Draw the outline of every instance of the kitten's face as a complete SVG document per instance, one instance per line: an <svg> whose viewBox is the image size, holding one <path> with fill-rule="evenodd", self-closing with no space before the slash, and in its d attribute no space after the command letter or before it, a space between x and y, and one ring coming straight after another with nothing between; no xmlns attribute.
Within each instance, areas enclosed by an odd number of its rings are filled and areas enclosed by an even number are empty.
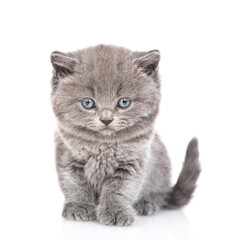
<svg viewBox="0 0 238 240"><path fill-rule="evenodd" d="M119 48L103 46L96 47L80 51L70 55L61 55L57 52L55 56L57 64L56 68L52 60L55 71L53 82L52 100L54 111L59 121L60 125L70 130L77 131L86 130L92 135L95 133L105 136L116 136L120 133L128 133L131 129L135 130L144 127L153 122L158 111L159 95L159 81L155 70L157 66L149 72L142 68L137 61L139 53L133 53L127 50ZM60 69L56 69L60 62ZM150 60L141 58L143 60L149 61ZM57 60L62 56L62 59ZM64 66L65 62L67 66Z"/></svg>

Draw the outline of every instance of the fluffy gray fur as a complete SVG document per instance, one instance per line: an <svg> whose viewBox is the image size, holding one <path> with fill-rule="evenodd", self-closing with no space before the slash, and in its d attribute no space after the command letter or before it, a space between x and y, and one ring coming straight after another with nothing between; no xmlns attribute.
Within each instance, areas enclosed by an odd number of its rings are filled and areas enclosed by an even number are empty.
<svg viewBox="0 0 238 240"><path fill-rule="evenodd" d="M98 220L105 225L129 225L134 222L136 215L151 215L163 208L178 208L188 203L195 188L196 182L200 172L200 167L198 159L198 143L196 139L191 140L188 146L184 164L177 182L173 188L170 182L170 161L166 149L159 136L154 130L155 119L159 111L160 95L160 82L158 72L158 65L160 58L159 50L154 50L147 52L135 52L115 46L98 45L93 47L69 53L52 52L51 61L54 69L52 80L52 92L51 96L53 109L58 123L58 128L55 135L56 151L56 165L60 186L65 197L65 203L63 211L63 218L75 220ZM85 97L95 100L96 107L89 110L82 107L82 101ZM124 98L131 98L131 105L125 109L120 109L117 104L118 100ZM109 121L111 123L106 126L105 121Z"/></svg>

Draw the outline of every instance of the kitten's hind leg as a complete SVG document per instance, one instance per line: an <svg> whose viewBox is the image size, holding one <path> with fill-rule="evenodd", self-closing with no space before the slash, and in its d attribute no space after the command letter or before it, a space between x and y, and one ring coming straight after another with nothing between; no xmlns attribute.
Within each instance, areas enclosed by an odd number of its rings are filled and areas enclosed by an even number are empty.
<svg viewBox="0 0 238 240"><path fill-rule="evenodd" d="M161 209L163 205L164 201L164 194L152 194L143 197L137 201L134 205L134 209L136 210L137 214L143 216L152 215L158 213Z"/></svg>
<svg viewBox="0 0 238 240"><path fill-rule="evenodd" d="M137 214L143 216L152 215L158 212L160 209L159 205L149 197L144 197L139 200L139 202L138 200L134 206L135 211L136 209Z"/></svg>

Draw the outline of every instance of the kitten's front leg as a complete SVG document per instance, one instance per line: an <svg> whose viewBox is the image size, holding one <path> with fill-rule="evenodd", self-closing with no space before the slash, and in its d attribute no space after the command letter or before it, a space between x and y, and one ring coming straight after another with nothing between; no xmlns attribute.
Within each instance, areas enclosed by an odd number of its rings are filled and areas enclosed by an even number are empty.
<svg viewBox="0 0 238 240"><path fill-rule="evenodd" d="M60 184L62 189L65 196L65 202L63 211L62 216L67 219L74 220L84 220L82 221L94 220L96 219L95 196L93 188L86 181L84 177L83 170L82 168L78 168L77 170L73 169L67 169L64 174L60 176Z"/></svg>
<svg viewBox="0 0 238 240"><path fill-rule="evenodd" d="M97 216L99 221L104 224L109 225L121 225L119 226L131 225L135 219L136 213L132 206L137 199L142 186L141 181L142 176L140 177L138 173L134 174L128 173L128 171L124 169L119 169L115 176L109 179L104 182L103 188L100 199L100 203L97 210Z"/></svg>
<svg viewBox="0 0 238 240"><path fill-rule="evenodd" d="M65 202L63 211L62 216L67 219L74 220L81 220L85 221L90 220L96 220L95 198L95 194L94 190L90 184L86 180L84 174L84 165L72 157L71 152L62 145L57 145L56 152L56 162L58 177L61 189L65 197Z"/></svg>

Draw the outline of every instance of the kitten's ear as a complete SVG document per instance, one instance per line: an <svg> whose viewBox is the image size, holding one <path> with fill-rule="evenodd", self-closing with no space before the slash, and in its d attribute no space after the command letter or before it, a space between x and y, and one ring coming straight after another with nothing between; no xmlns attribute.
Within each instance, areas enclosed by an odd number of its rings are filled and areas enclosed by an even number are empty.
<svg viewBox="0 0 238 240"><path fill-rule="evenodd" d="M142 71L148 75L149 75L153 74L156 70L158 66L160 59L160 54L159 50L152 50L148 52L134 52L134 62Z"/></svg>
<svg viewBox="0 0 238 240"><path fill-rule="evenodd" d="M56 51L53 51L51 54L51 62L54 69L56 78L64 77L68 75L73 74L76 64L80 62L77 59L70 56L64 53Z"/></svg>

